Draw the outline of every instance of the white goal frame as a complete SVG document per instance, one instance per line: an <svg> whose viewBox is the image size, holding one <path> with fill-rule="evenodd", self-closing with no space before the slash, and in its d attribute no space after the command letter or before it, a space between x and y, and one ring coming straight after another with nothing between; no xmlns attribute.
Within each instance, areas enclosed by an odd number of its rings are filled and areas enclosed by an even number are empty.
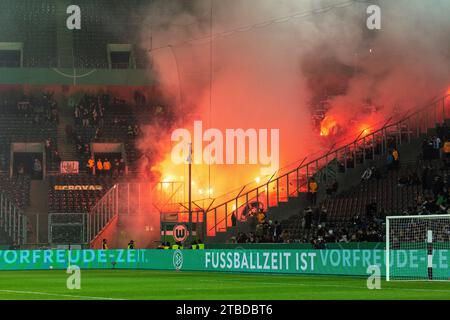
<svg viewBox="0 0 450 320"><path fill-rule="evenodd" d="M448 218L450 224L450 214L434 214L432 215L414 215L392 216L386 216L385 231L385 242L386 240L385 254L386 281L392 281L390 271L390 221L396 219L420 219L427 220L437 218L441 219L444 218ZM428 268L431 268L432 262L432 251L428 253ZM432 234L428 233L427 236L427 243L432 245ZM426 281L421 279L416 280L405 280L408 281ZM438 280L431 280L434 281L440 281ZM405 281L404 279L400 281Z"/></svg>

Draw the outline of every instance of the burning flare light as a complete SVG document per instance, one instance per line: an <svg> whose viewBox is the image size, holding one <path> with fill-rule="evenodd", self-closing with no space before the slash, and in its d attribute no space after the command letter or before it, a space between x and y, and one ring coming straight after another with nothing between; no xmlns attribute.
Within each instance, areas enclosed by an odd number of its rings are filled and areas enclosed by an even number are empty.
<svg viewBox="0 0 450 320"><path fill-rule="evenodd" d="M320 136L328 136L328 135L336 133L337 127L337 123L336 119L332 116L330 115L328 115L322 120L321 125L320 132Z"/></svg>

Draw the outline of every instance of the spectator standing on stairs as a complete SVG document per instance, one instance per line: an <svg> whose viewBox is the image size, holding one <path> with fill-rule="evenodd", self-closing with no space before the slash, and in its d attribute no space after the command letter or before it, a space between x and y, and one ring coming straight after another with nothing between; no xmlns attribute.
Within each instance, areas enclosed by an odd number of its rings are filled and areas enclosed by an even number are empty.
<svg viewBox="0 0 450 320"><path fill-rule="evenodd" d="M134 136L134 130L132 126L130 124L127 129L127 134L129 138L135 137Z"/></svg>
<svg viewBox="0 0 450 320"><path fill-rule="evenodd" d="M437 136L433 136L432 140L433 150L433 159L439 159L440 157L440 148L442 147L442 143L441 139Z"/></svg>
<svg viewBox="0 0 450 320"><path fill-rule="evenodd" d="M392 152L393 162L393 168L396 170L400 169L399 168L400 163L399 160L399 154L398 150L394 147Z"/></svg>
<svg viewBox="0 0 450 320"><path fill-rule="evenodd" d="M98 127L95 132L95 136L94 139L97 140L101 138L102 136L102 132L100 128Z"/></svg>
<svg viewBox="0 0 450 320"><path fill-rule="evenodd" d="M89 114L87 110L84 110L84 111L82 115L82 124L84 128L90 127L89 126Z"/></svg>
<svg viewBox="0 0 450 320"><path fill-rule="evenodd" d="M311 178L308 184L308 189L310 197L310 201L313 206L316 205L317 197L318 185L314 178Z"/></svg>
<svg viewBox="0 0 450 320"><path fill-rule="evenodd" d="M35 179L42 179L42 165L39 159L37 158L34 159L33 168L33 175Z"/></svg>
<svg viewBox="0 0 450 320"><path fill-rule="evenodd" d="M234 211L231 216L231 226L233 227L237 226L236 225L237 220L236 215Z"/></svg>

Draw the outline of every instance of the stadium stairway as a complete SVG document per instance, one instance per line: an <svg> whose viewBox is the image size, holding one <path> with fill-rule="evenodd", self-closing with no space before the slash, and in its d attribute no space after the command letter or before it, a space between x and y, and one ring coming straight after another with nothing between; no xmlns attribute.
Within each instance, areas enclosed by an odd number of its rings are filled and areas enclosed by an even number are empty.
<svg viewBox="0 0 450 320"><path fill-rule="evenodd" d="M66 134L66 126L69 125L74 127L74 122L70 106L67 105L67 100L61 103L62 107L60 108L59 119L59 123L57 129L57 144L59 155L62 161L73 161L78 159L76 153L75 148L72 142L67 141Z"/></svg>
<svg viewBox="0 0 450 320"><path fill-rule="evenodd" d="M47 191L48 187L48 179L42 180L32 180L30 190L30 205L25 208L24 212L27 217L30 227L34 231L28 234L28 243L46 243L48 240L48 214L49 208L47 199L48 197Z"/></svg>
<svg viewBox="0 0 450 320"><path fill-rule="evenodd" d="M300 213L303 213L304 209L310 205L306 193L302 192L295 197L288 197L287 201L279 201L277 205L267 208L266 217L271 220L280 222ZM361 181L361 176L366 169L373 166L380 168L384 166L386 161L386 155L380 155L371 160L365 160L364 163L357 165L353 168L348 168L346 172L341 173L337 170L336 180L339 185L339 189L338 194L345 192L358 185ZM415 162L418 158L421 152L421 146L424 139L430 135L436 134L436 128L427 128L426 132L422 133L417 137L411 139L409 143L404 142L398 146L398 150L401 157L400 160L404 162ZM256 223L253 218L248 221L237 221L237 227L229 227L223 231L217 231L215 235L207 237L206 243L225 243L232 237L237 236L238 232L248 233L254 232ZM317 196L317 200L318 206L325 198L325 186L319 182L319 190ZM445 122L450 127L450 119L446 119Z"/></svg>

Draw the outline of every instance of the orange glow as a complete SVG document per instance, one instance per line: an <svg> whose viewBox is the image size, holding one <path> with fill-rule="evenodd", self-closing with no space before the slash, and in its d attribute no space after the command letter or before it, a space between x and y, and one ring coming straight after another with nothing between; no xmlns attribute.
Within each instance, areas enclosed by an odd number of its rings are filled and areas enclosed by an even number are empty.
<svg viewBox="0 0 450 320"><path fill-rule="evenodd" d="M333 133L337 128L337 122L335 118L333 116L327 115L322 121L321 123L320 136L327 136Z"/></svg>
<svg viewBox="0 0 450 320"><path fill-rule="evenodd" d="M371 130L369 125L364 124L360 126L361 137L362 136L363 136L367 135L371 133Z"/></svg>
<svg viewBox="0 0 450 320"><path fill-rule="evenodd" d="M210 167L206 164L193 164L192 166L192 179L191 184L192 200L194 201L219 197L234 190L241 187L250 182L259 184L264 178L258 175L260 170L259 165L211 165ZM155 172L159 172L161 176L160 180L165 197L172 200L177 198L177 202L188 202L188 164L173 164L170 153L168 153L163 160L151 169Z"/></svg>

